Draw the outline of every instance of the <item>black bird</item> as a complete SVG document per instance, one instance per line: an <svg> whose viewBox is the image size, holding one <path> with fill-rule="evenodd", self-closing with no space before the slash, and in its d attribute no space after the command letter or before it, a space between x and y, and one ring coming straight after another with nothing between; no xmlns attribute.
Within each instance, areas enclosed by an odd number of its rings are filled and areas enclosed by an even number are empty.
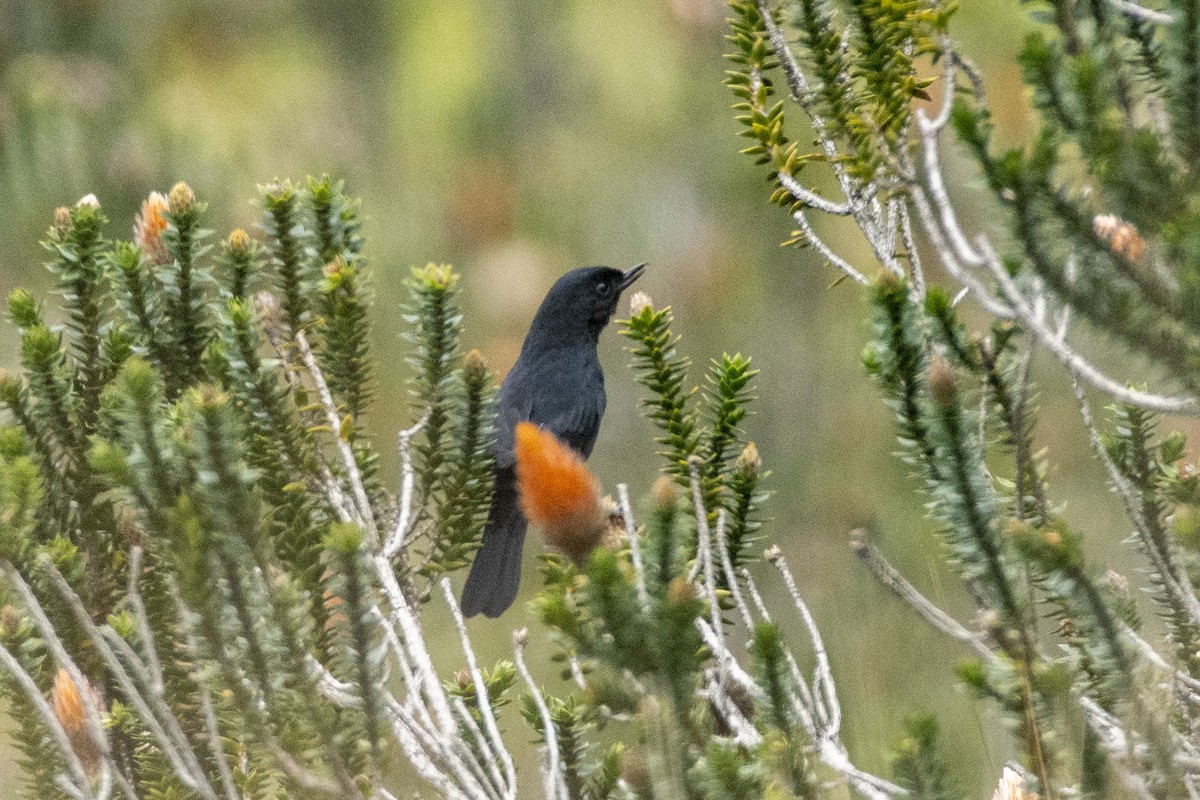
<svg viewBox="0 0 1200 800"><path fill-rule="evenodd" d="M522 549L527 523L519 503L515 474L514 438L517 422L528 420L552 432L587 459L593 448L606 405L604 377L597 353L598 338L616 310L621 293L643 274L645 263L624 272L604 266L579 268L563 275L550 290L534 318L517 361L499 389L494 453L494 492L487 525L462 594L461 609L468 617L480 613L496 618L512 604L519 590Z"/></svg>

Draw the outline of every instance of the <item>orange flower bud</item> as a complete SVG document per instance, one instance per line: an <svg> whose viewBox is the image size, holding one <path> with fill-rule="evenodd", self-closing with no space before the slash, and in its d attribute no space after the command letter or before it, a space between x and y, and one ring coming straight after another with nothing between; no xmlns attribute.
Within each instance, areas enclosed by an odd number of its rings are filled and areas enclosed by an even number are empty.
<svg viewBox="0 0 1200 800"><path fill-rule="evenodd" d="M68 733L84 730L84 713L82 699L75 684L65 669L60 668L56 674L52 692L52 705L56 716Z"/></svg>
<svg viewBox="0 0 1200 800"><path fill-rule="evenodd" d="M168 209L168 199L159 192L152 192L142 204L140 213L135 217L134 234L134 241L144 254L156 264L160 265L168 263L170 257L160 235L167 227L165 213Z"/></svg>
<svg viewBox="0 0 1200 800"><path fill-rule="evenodd" d="M51 704L55 715L65 731L72 748L88 772L94 774L98 765L99 755L86 726L83 701L78 688L65 669L60 668L56 674L51 694ZM85 687L85 691L91 691L90 687Z"/></svg>
<svg viewBox="0 0 1200 800"><path fill-rule="evenodd" d="M529 422L519 422L516 428L516 467L517 483L523 511L530 521L541 528L548 543L561 550L577 562L582 562L598 544L607 527L607 515L602 503L599 483L586 467L578 454L552 434Z"/></svg>
<svg viewBox="0 0 1200 800"><path fill-rule="evenodd" d="M1132 262L1140 261L1146 249L1146 244L1134 225L1114 215L1107 214L1096 216L1093 221L1093 229L1098 238L1105 242L1114 253Z"/></svg>

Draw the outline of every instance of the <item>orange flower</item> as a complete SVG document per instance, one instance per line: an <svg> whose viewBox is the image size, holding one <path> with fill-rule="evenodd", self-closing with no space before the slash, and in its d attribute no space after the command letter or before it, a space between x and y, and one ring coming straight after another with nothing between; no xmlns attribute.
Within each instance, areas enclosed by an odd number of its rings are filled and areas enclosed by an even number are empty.
<svg viewBox="0 0 1200 800"><path fill-rule="evenodd" d="M564 552L577 562L582 562L601 540L608 526L608 515L601 499L600 485L576 452L552 434L529 422L521 422L517 424L515 449L517 483L523 511L530 521L541 528L548 543Z"/></svg>
<svg viewBox="0 0 1200 800"><path fill-rule="evenodd" d="M86 726L84 715L83 701L78 688L65 669L60 668L56 674L51 694L51 703L55 715L65 731L72 748L88 772L93 774L98 764L99 755Z"/></svg>
<svg viewBox="0 0 1200 800"><path fill-rule="evenodd" d="M143 253L158 265L167 264L170 258L160 234L167 228L167 221L164 215L169 206L168 198L158 192L151 192L142 205L140 214L135 217L134 240Z"/></svg>
<svg viewBox="0 0 1200 800"><path fill-rule="evenodd" d="M1094 232L1101 240L1105 242L1114 253L1132 262L1139 262L1145 253L1146 243L1139 233L1134 225L1114 215L1106 214L1096 216L1093 221Z"/></svg>

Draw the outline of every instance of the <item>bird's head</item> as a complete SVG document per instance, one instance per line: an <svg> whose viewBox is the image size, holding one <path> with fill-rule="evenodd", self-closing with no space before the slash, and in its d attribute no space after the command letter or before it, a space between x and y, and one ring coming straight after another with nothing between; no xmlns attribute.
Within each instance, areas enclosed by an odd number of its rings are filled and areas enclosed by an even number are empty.
<svg viewBox="0 0 1200 800"><path fill-rule="evenodd" d="M586 267L573 270L563 275L549 291L538 312L534 322L535 327L550 328L561 334L585 330L597 337L614 315L622 292L639 278L647 265L640 264L626 271L603 266Z"/></svg>

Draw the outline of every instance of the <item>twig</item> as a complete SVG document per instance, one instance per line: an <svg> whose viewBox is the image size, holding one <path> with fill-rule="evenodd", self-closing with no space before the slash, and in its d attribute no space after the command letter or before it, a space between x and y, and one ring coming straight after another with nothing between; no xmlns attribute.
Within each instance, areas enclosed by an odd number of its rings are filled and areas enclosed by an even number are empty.
<svg viewBox="0 0 1200 800"><path fill-rule="evenodd" d="M739 579L734 569L727 540L726 519L724 509L721 510L716 531L717 547L720 554L722 568L731 596L747 630L752 632L754 625L753 620L742 594L739 584Z"/></svg>
<svg viewBox="0 0 1200 800"><path fill-rule="evenodd" d="M640 545L630 501L627 483L621 483L617 486L619 505L627 540L629 544L637 594L642 608L647 610L650 606L650 600L645 581L645 572L640 550Z"/></svg>
<svg viewBox="0 0 1200 800"><path fill-rule="evenodd" d="M869 281L863 274L834 252L832 248L820 238L812 227L802 209L797 209L792 212L792 217L798 226L805 239L826 261L856 282L864 286L868 285Z"/></svg>
<svg viewBox="0 0 1200 800"><path fill-rule="evenodd" d="M927 598L909 582L896 568L891 565L875 545L869 541L865 531L859 529L851 532L851 547L873 575L899 598L904 601L936 629L967 645L986 661L994 661L997 656L981 639Z"/></svg>
<svg viewBox="0 0 1200 800"><path fill-rule="evenodd" d="M546 754L546 761L543 765L543 776L547 800L558 798L565 800L569 797L560 767L560 755L556 729L548 707L526 664L524 654L528 633L528 629L522 628L513 632L514 659L517 669L533 698L542 720Z"/></svg>
<svg viewBox="0 0 1200 800"><path fill-rule="evenodd" d="M1116 9L1128 16L1161 25L1169 25L1174 23L1175 19L1171 14L1147 8L1129 0L1109 0L1110 4Z"/></svg>
<svg viewBox="0 0 1200 800"><path fill-rule="evenodd" d="M722 651L726 650L722 619L716 589L712 551L712 538L707 518L707 512L703 501L699 471L698 460L694 455L689 461L690 482L697 527L697 561L702 567L702 585L712 621L712 628L717 641L717 645ZM723 685L725 678L725 659L718 659L719 679ZM720 513L723 520L724 509Z"/></svg>
<svg viewBox="0 0 1200 800"><path fill-rule="evenodd" d="M212 701L210 692L198 668L188 671L197 690L209 748L227 797L233 800L239 798L221 738L218 721ZM187 618L188 612L173 577L168 577L167 582L168 591L176 608L185 646L190 653L198 653L199 649L194 632Z"/></svg>
<svg viewBox="0 0 1200 800"><path fill-rule="evenodd" d="M800 614L809 633L817 663L816 678L825 691L818 693L814 685L814 697L823 696L826 704L826 728L828 733L836 735L840 729L841 712L833 679L831 666L818 628L807 606L800 595L793 576L779 547L776 545L769 548L763 555L780 573L796 608ZM823 704L818 703L817 708L821 710Z"/></svg>
<svg viewBox="0 0 1200 800"><path fill-rule="evenodd" d="M1011 306L1024 325L1077 376L1110 395L1117 401L1160 412L1195 414L1198 409L1197 398L1188 396L1176 397L1157 395L1130 388L1106 376L1063 342L1053 331L1042 322L1005 269L1001 261L984 238L980 237L977 241L982 251L986 254L985 263L1001 287Z"/></svg>
<svg viewBox="0 0 1200 800"><path fill-rule="evenodd" d="M371 550L379 549L380 544L379 533L370 502L357 461L350 443L342 434L342 425L334 399L303 331L298 329L295 333L295 340L302 359L312 379L323 407L358 507L358 512L367 537L367 544Z"/></svg>
<svg viewBox="0 0 1200 800"><path fill-rule="evenodd" d="M839 216L851 215L853 209L849 202L836 203L821 196L799 183L794 176L781 170L778 174L779 183L798 201L807 207L832 215Z"/></svg>
<svg viewBox="0 0 1200 800"><path fill-rule="evenodd" d="M411 440L428 422L432 413L428 408L416 423L409 428L400 432L398 438L402 477L400 499L400 508L395 527L384 546L383 551L385 558L392 559L405 545L407 536L415 519L412 508L415 480L415 475L411 450Z"/></svg>
<svg viewBox="0 0 1200 800"><path fill-rule="evenodd" d="M142 560L144 552L141 546L134 544L129 553L129 572L127 598L130 604L145 654L145 659L152 677L151 690L161 696L164 690L164 682L162 669L155 646L147 612L140 591L139 585L142 569Z"/></svg>
<svg viewBox="0 0 1200 800"><path fill-rule="evenodd" d="M716 671L711 669L705 670L705 689L700 691L700 695L711 702L734 734L734 741L744 747L755 747L762 742L762 736L746 718L725 691L724 685L719 683Z"/></svg>
<svg viewBox="0 0 1200 800"><path fill-rule="evenodd" d="M804 717L810 717L815 704L812 692L802 674L791 650L784 648L784 655L794 684L799 695L796 701L797 713ZM771 623L771 616L763 601L756 584L748 569L742 568L742 576L756 609L765 622ZM810 719L807 724L812 730L815 736L815 727Z"/></svg>
<svg viewBox="0 0 1200 800"><path fill-rule="evenodd" d="M1134 525L1135 529L1146 544L1145 550L1168 592L1180 600L1194 624L1200 625L1200 604L1191 588L1186 575L1177 576L1168 567L1149 535L1145 520L1138 506L1138 499L1135 491L1112 460L1102 442L1081 385L1073 373L1072 381L1080 410L1080 414L1089 435L1089 442L1109 474L1110 479L1124 502L1127 513Z"/></svg>
<svg viewBox="0 0 1200 800"><path fill-rule="evenodd" d="M467 766L478 769L477 777L491 798L499 800L504 789L504 781L497 766L497 759L489 741L468 709L463 698L455 696L452 701L453 708L462 722L466 726L483 757L488 768L485 773L482 765L477 764L478 759L472 758L467 760Z"/></svg>
<svg viewBox="0 0 1200 800"><path fill-rule="evenodd" d="M484 724L504 767L507 784L505 797L516 798L517 787L514 764L501 736L491 704L488 698L487 688L475 657L466 628L465 621L458 605L449 579L444 577L438 582L448 605L452 613L475 689L477 702Z"/></svg>

